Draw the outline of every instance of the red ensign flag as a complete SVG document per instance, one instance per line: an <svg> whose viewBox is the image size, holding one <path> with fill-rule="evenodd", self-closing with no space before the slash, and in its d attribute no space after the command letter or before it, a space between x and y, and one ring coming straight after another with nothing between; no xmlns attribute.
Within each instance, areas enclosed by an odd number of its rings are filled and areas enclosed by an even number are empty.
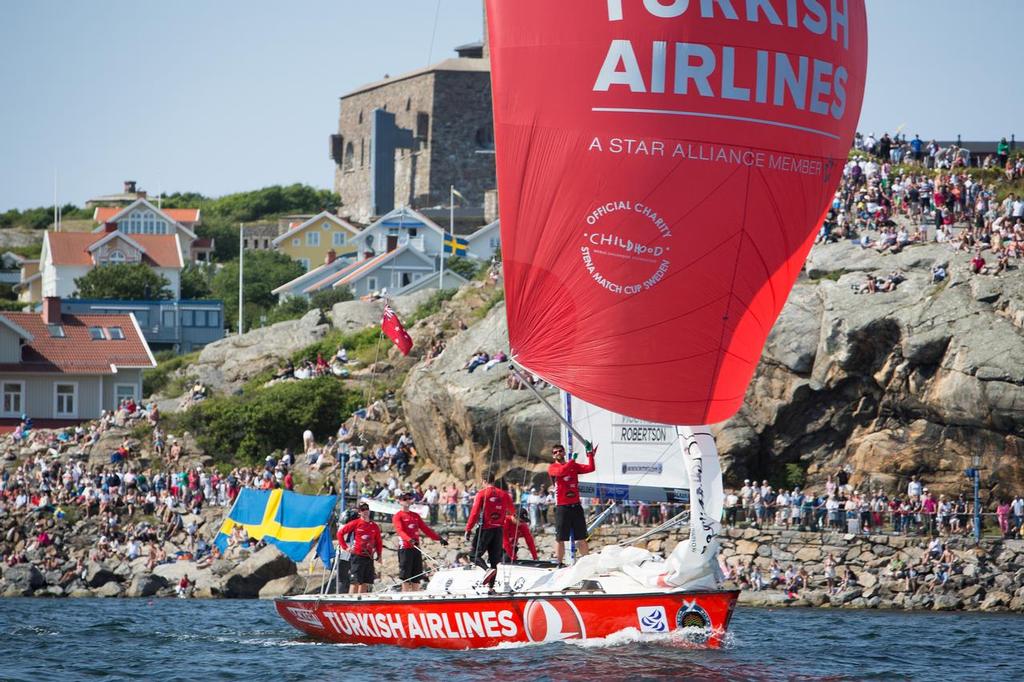
<svg viewBox="0 0 1024 682"><path fill-rule="evenodd" d="M388 305L386 305L383 312L381 327L383 332L395 345L403 355L408 355L413 345L413 341L405 329L394 310Z"/></svg>

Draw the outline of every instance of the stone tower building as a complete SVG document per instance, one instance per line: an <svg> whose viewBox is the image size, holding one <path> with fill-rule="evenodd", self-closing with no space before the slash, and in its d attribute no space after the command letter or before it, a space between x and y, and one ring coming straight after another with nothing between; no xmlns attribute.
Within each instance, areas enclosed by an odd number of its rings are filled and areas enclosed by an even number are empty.
<svg viewBox="0 0 1024 682"><path fill-rule="evenodd" d="M483 42L455 48L458 56L424 68L363 86L341 97L337 135L331 135L331 156L335 163L334 187L342 201L341 215L362 223L402 205L420 210L447 205L452 184L466 199L466 203L482 216L485 193L495 187L495 160L489 65ZM392 172L390 155L394 155Z"/></svg>

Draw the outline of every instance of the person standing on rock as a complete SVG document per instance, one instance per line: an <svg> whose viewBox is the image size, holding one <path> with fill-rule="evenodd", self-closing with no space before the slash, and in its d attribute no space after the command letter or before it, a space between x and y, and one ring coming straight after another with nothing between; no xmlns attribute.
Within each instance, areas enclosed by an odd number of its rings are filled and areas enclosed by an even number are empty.
<svg viewBox="0 0 1024 682"><path fill-rule="evenodd" d="M578 475L595 471L594 457L596 453L596 447L591 448L588 442L586 452L587 464L582 465L575 461L575 455L571 461L566 461L566 450L560 443L552 448L553 463L549 465L548 473L556 487L556 560L560 565L564 561L564 542L571 540L575 541L580 556L586 556L589 552L585 514L580 502Z"/></svg>
<svg viewBox="0 0 1024 682"><path fill-rule="evenodd" d="M496 568L501 559L503 548L503 530L505 517L514 513L514 506L510 495L504 490L498 487L492 474L486 486L477 493L468 517L465 532L465 539L469 542L472 538L470 554L474 563L479 563L484 553L488 555L488 562L491 568ZM479 519L480 525L475 534L471 537Z"/></svg>
<svg viewBox="0 0 1024 682"><path fill-rule="evenodd" d="M398 554L399 576L403 592L418 591L424 578L423 555L420 549L420 532L437 541L443 546L448 546L448 541L442 538L424 522L420 515L410 509L414 496L412 492L404 492L399 497L400 510L393 515L393 525L400 539Z"/></svg>
<svg viewBox="0 0 1024 682"><path fill-rule="evenodd" d="M337 536L340 549L348 551L349 547L345 539L352 532L354 541L351 560L351 580L350 593L367 593L375 580L374 560L380 560L383 548L382 536L380 527L370 520L370 509L368 503L361 503L358 507L358 518L343 525L339 530Z"/></svg>

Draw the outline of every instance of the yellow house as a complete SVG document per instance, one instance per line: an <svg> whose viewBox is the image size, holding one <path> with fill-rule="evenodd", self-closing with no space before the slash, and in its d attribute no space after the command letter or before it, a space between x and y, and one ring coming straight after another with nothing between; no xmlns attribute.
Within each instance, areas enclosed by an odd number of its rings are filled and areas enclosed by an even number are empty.
<svg viewBox="0 0 1024 682"><path fill-rule="evenodd" d="M324 263L329 251L334 250L337 259L356 254L357 246L354 239L359 229L343 219L328 212L323 212L288 230L272 241L274 248L302 264L307 271Z"/></svg>

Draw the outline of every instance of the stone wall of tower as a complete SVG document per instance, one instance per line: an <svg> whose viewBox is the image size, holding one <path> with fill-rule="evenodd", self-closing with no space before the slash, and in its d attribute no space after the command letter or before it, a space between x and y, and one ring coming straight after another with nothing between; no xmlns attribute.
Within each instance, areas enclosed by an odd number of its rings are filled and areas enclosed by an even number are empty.
<svg viewBox="0 0 1024 682"><path fill-rule="evenodd" d="M340 100L338 132L343 138L343 156L341 164L336 166L334 184L343 204L340 215L365 223L372 217L370 160L371 114L375 108L382 108L396 115L396 125L413 131L416 141L414 150L401 149L396 151L395 204L421 208L447 204L449 186L454 185L472 206L483 206L484 192L495 185L490 79L488 71L431 71L414 77L402 79L344 97Z"/></svg>

